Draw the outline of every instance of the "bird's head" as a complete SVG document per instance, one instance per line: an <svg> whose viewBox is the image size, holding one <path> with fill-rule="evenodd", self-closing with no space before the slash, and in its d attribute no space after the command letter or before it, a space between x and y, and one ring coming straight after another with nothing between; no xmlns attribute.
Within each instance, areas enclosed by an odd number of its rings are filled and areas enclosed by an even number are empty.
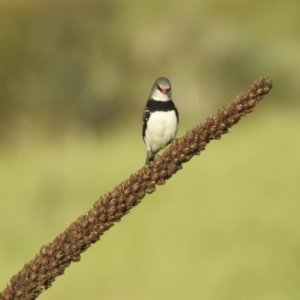
<svg viewBox="0 0 300 300"><path fill-rule="evenodd" d="M167 101L171 100L171 86L170 82L167 78L161 77L155 81L150 94L149 99L152 99L160 101Z"/></svg>

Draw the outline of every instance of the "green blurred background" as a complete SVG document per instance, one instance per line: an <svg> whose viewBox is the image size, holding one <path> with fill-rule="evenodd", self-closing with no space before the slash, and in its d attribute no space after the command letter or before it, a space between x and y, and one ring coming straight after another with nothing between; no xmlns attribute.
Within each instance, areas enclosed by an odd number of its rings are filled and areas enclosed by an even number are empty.
<svg viewBox="0 0 300 300"><path fill-rule="evenodd" d="M0 239L0 290L4 289L10 278L35 256L43 244L50 242L80 215L86 212L99 197L142 167L145 159L145 148L141 136L141 115L153 81L160 76L167 76L173 84L173 98L179 110L181 121L178 136L229 102L261 75L272 77L274 88L253 114L248 116L220 141L211 143L200 157L195 158L164 186L159 188L106 234L83 255L80 263L73 264L39 299L289 299L300 299L300 238L299 141L300 1L204 1L52 0L0 0L0 7Z"/></svg>

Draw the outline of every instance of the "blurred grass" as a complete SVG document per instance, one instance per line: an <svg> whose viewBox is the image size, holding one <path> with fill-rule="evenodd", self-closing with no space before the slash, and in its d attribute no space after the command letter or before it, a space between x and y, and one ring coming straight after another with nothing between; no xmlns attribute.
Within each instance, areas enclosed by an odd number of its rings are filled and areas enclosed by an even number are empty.
<svg viewBox="0 0 300 300"><path fill-rule="evenodd" d="M288 110L299 109L298 96L300 92L298 81L300 66L299 50L300 3L296 0L275 3L269 0L263 0L255 3L248 1L199 1L191 0L187 2L154 0L145 2L113 0L109 1L85 0L43 0L12 1L4 0L0 10L0 141L10 136L11 128L19 130L24 125L43 127L44 131L63 133L73 126L80 126L96 132L101 130L113 119L117 124L121 113L131 118L133 112L140 113L140 100L145 101L152 83L159 75L170 78L177 99L185 99L180 111L196 118L199 108L209 111L218 100L222 103L224 95L237 93L260 75L268 76L276 82L276 92L273 103Z"/></svg>
<svg viewBox="0 0 300 300"><path fill-rule="evenodd" d="M276 110L262 113L259 106L255 113L244 119L219 141L212 142L200 156L193 159L164 186L158 188L154 194L149 196L117 225L103 235L100 241L84 254L81 262L71 265L67 270L40 299L236 299L299 299L300 257L300 229L299 222L300 200L298 159L300 147L299 138L300 124L296 113L287 114ZM0 199L1 203L0 222L0 284L2 290L11 276L21 269L22 265L32 259L42 245L49 242L76 218L87 211L100 195L111 189L141 167L145 158L145 149L136 126L124 127L120 130L96 136L86 134L69 136L56 142L37 136L20 137L18 146L3 145L0 149ZM269 106L271 94L260 106ZM181 123L179 136L183 134L187 127Z"/></svg>

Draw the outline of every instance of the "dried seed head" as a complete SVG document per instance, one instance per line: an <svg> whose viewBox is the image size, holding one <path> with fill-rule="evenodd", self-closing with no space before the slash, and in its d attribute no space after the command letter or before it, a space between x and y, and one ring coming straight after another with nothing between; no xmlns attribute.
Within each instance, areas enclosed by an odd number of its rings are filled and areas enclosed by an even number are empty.
<svg viewBox="0 0 300 300"><path fill-rule="evenodd" d="M140 188L140 184L136 183L135 182L132 186L132 191L135 192L139 190Z"/></svg>
<svg viewBox="0 0 300 300"><path fill-rule="evenodd" d="M105 223L107 220L107 215L106 214L104 215L104 214L99 217L99 221L102 223Z"/></svg>
<svg viewBox="0 0 300 300"><path fill-rule="evenodd" d="M110 193L106 193L92 208L89 212L79 218L50 244L43 247L40 252L30 263L25 265L22 271L12 278L10 283L0 296L1 299L13 299L17 298L28 299L36 299L41 291L50 287L56 276L62 274L72 261L78 261L82 252L98 240L101 235L123 217L133 207L139 203L146 193L154 193L156 184L162 184L178 170L182 168L182 163L191 159L193 155L201 152L212 139L219 139L234 124L243 116L251 111L261 98L270 91L272 84L268 78L260 78L244 93L237 97L232 104L220 109L217 116L211 116L199 125L188 131L185 136L174 141L162 156L157 156L150 166L145 166L135 174L130 175L129 180L123 182Z"/></svg>
<svg viewBox="0 0 300 300"><path fill-rule="evenodd" d="M190 153L190 149L187 147L183 149L183 154L187 155L188 154Z"/></svg>
<svg viewBox="0 0 300 300"><path fill-rule="evenodd" d="M89 222L92 223L95 221L95 217L94 216L90 216L89 218Z"/></svg>
<svg viewBox="0 0 300 300"><path fill-rule="evenodd" d="M126 189L125 188L123 192L125 196L129 195L131 193L131 189L129 188Z"/></svg>
<svg viewBox="0 0 300 300"><path fill-rule="evenodd" d="M98 217L100 214L100 209L97 209L94 207L95 208L91 210L91 212L94 217Z"/></svg>
<svg viewBox="0 0 300 300"><path fill-rule="evenodd" d="M109 200L105 198L101 199L101 203L104 207L105 206L108 204ZM111 194L115 196L114 197L118 194L114 193L113 193Z"/></svg>
<svg viewBox="0 0 300 300"><path fill-rule="evenodd" d="M118 192L119 191L115 190L110 194L110 197L108 197L105 199L107 203L110 199L114 198L117 198L118 194ZM102 201L102 202L104 205L107 204Z"/></svg>
<svg viewBox="0 0 300 300"><path fill-rule="evenodd" d="M102 214L106 213L106 208L103 206L101 206L99 210L99 214L98 215L101 213L104 213Z"/></svg>
<svg viewBox="0 0 300 300"><path fill-rule="evenodd" d="M226 124L224 123L220 123L219 125L219 129L223 130L224 129L226 128Z"/></svg>
<svg viewBox="0 0 300 300"><path fill-rule="evenodd" d="M130 176L130 180L133 184L133 182L137 181L138 176L136 175L138 174L133 174Z"/></svg>
<svg viewBox="0 0 300 300"><path fill-rule="evenodd" d="M143 180L145 181L149 179L150 177L151 176L147 174L143 174Z"/></svg>
<svg viewBox="0 0 300 300"><path fill-rule="evenodd" d="M214 125L210 127L209 130L210 133L214 133L217 129L218 128Z"/></svg>
<svg viewBox="0 0 300 300"><path fill-rule="evenodd" d="M151 181L156 182L159 177L159 174L158 173L154 173L151 177Z"/></svg>
<svg viewBox="0 0 300 300"><path fill-rule="evenodd" d="M150 194L154 192L155 191L155 187L154 186L150 186L146 188L146 193Z"/></svg>
<svg viewBox="0 0 300 300"><path fill-rule="evenodd" d="M159 178L157 182L158 185L161 185L165 184L165 180L163 178Z"/></svg>
<svg viewBox="0 0 300 300"><path fill-rule="evenodd" d="M162 162L161 158L158 156L154 162L154 165L157 167L161 166Z"/></svg>
<svg viewBox="0 0 300 300"><path fill-rule="evenodd" d="M126 200L126 204L129 205L134 205L135 201L136 200L134 195L132 195L128 196L128 198Z"/></svg>
<svg viewBox="0 0 300 300"><path fill-rule="evenodd" d="M237 109L235 110L241 111L243 109L243 105L241 104L237 104L235 108Z"/></svg>
<svg viewBox="0 0 300 300"><path fill-rule="evenodd" d="M110 200L109 205L116 205L117 201L114 197L113 199Z"/></svg>
<svg viewBox="0 0 300 300"><path fill-rule="evenodd" d="M113 215L116 211L118 209L114 206L112 206L107 209L107 213L110 215Z"/></svg>
<svg viewBox="0 0 300 300"><path fill-rule="evenodd" d="M179 152L175 149L171 151L171 155L172 157L176 157L178 153Z"/></svg>
<svg viewBox="0 0 300 300"><path fill-rule="evenodd" d="M126 205L124 204L119 204L117 208L118 212L124 212L126 209Z"/></svg>
<svg viewBox="0 0 300 300"><path fill-rule="evenodd" d="M118 210L115 214L115 219L117 220L121 219L124 214L123 212L119 211Z"/></svg>
<svg viewBox="0 0 300 300"><path fill-rule="evenodd" d="M64 256L62 251L58 251L55 255L55 258L58 260L62 259L63 257Z"/></svg>
<svg viewBox="0 0 300 300"><path fill-rule="evenodd" d="M179 160L182 161L186 160L185 159L185 156L182 152L179 156Z"/></svg>
<svg viewBox="0 0 300 300"><path fill-rule="evenodd" d="M159 173L159 177L162 178L164 178L167 174L168 173L164 170L161 170Z"/></svg>
<svg viewBox="0 0 300 300"><path fill-rule="evenodd" d="M146 192L144 189L143 190L139 190L137 194L138 198L141 199L145 196Z"/></svg>

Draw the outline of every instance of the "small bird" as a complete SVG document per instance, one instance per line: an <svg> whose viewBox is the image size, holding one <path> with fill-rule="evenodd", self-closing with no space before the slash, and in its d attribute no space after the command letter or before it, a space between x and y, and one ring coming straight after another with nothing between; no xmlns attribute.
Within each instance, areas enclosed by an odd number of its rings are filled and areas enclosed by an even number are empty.
<svg viewBox="0 0 300 300"><path fill-rule="evenodd" d="M177 109L174 104L171 97L171 86L170 81L166 78L160 76L155 82L151 90L143 115L143 127L142 134L147 150L147 155L146 164L148 165L153 160L155 155L162 149L164 148L174 140L177 133L178 127L179 117Z"/></svg>

